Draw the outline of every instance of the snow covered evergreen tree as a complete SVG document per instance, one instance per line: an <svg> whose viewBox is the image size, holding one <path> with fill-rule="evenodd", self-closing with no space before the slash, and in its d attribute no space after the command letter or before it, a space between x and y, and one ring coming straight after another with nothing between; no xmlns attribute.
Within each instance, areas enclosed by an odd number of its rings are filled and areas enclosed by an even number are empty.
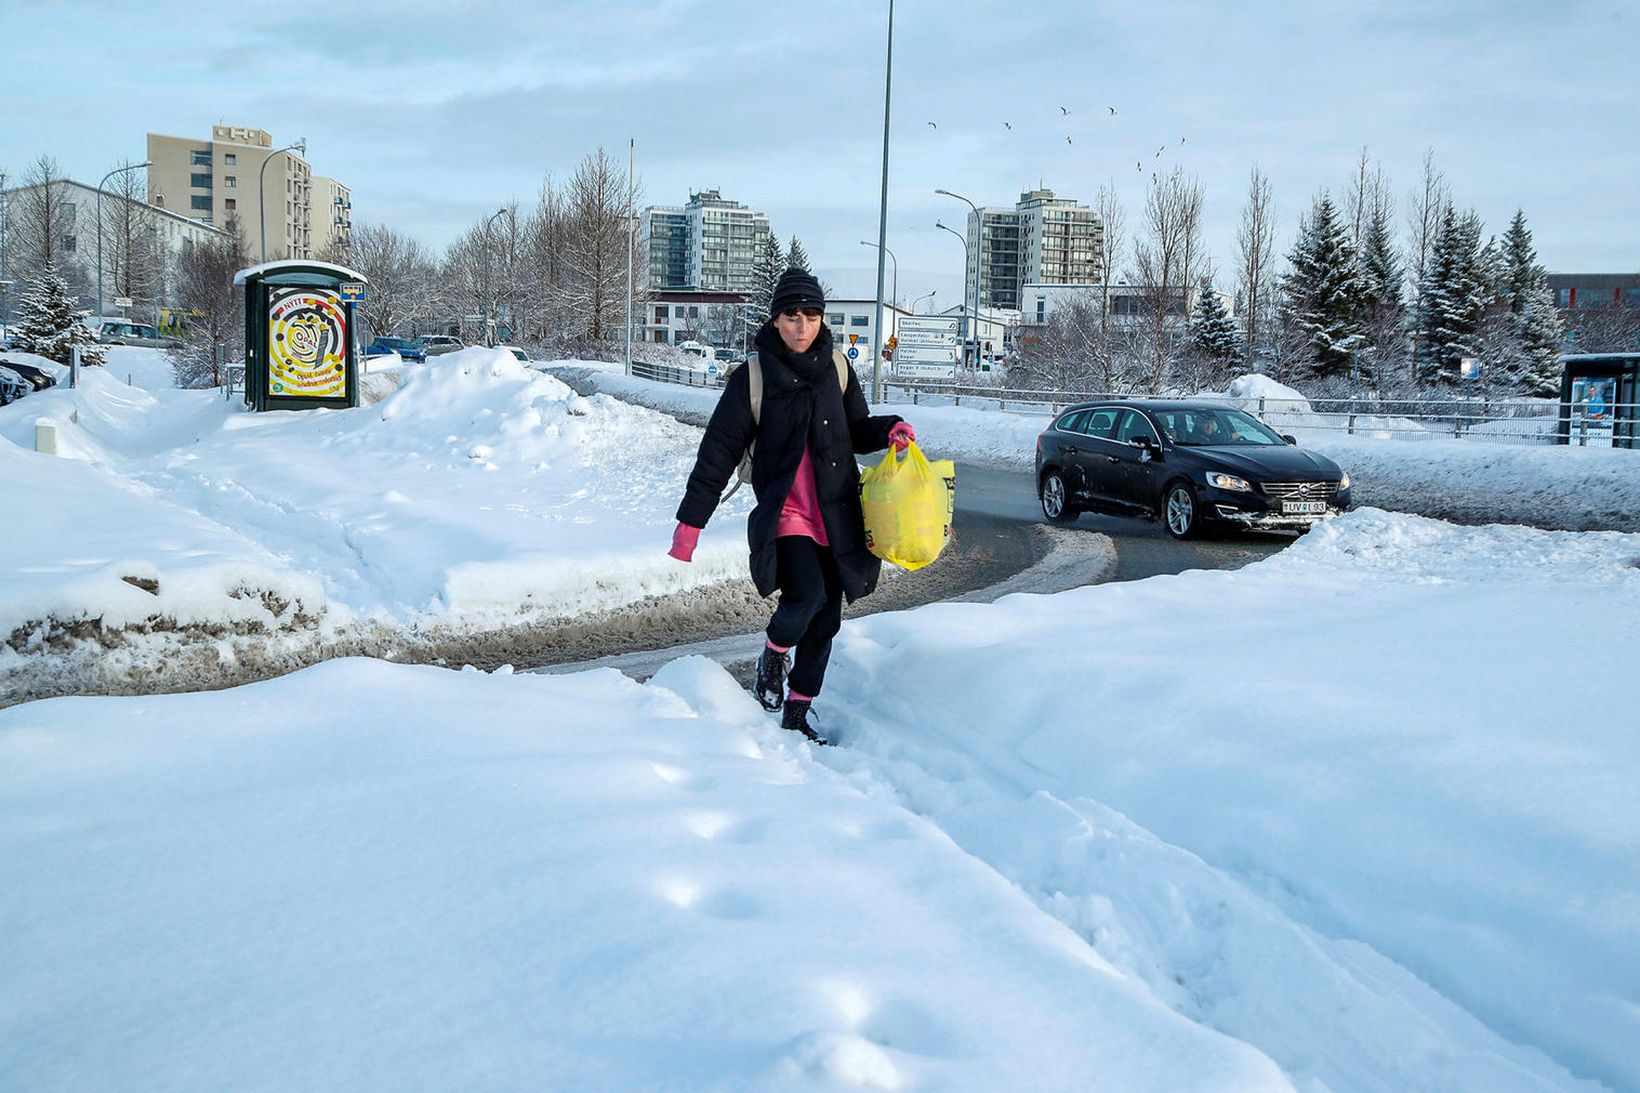
<svg viewBox="0 0 1640 1093"><path fill-rule="evenodd" d="M769 316L773 295L780 276L786 267L785 253L778 238L771 232L764 240L754 260L753 271L753 286L747 297L748 322L754 332Z"/></svg>
<svg viewBox="0 0 1640 1093"><path fill-rule="evenodd" d="M1504 238L1501 257L1504 267L1500 277L1499 294L1506 303L1513 319L1522 365L1516 378L1517 385L1523 393L1539 396L1554 395L1559 389L1561 370L1559 359L1564 339L1564 327L1547 284L1547 271L1538 263L1531 235L1522 211L1518 209Z"/></svg>
<svg viewBox="0 0 1640 1093"><path fill-rule="evenodd" d="M91 365L104 364L104 351L81 320L91 312L77 308L66 281L49 263L42 272L28 283L19 305L21 320L14 326L14 347L23 352L33 353L63 364L69 363L71 347L81 346L81 363Z"/></svg>
<svg viewBox="0 0 1640 1093"><path fill-rule="evenodd" d="M1448 206L1431 250L1421 291L1421 327L1418 333L1417 365L1421 382L1451 384L1459 381L1462 358L1476 353L1476 339L1490 297L1479 240L1481 223L1474 211L1459 216L1454 208Z"/></svg>
<svg viewBox="0 0 1640 1093"><path fill-rule="evenodd" d="M1225 307L1221 298L1214 290L1210 278L1204 277L1200 284L1200 296L1192 322L1192 343L1197 351L1216 360L1228 362L1241 359L1242 351L1238 329Z"/></svg>
<svg viewBox="0 0 1640 1093"><path fill-rule="evenodd" d="M1300 224L1300 233L1289 258L1291 270L1283 282L1284 306L1292 322L1309 338L1312 373L1319 376L1340 376L1348 373L1353 357L1361 350L1364 340L1360 318L1361 291L1355 253L1349 241L1346 228L1329 196L1324 193Z"/></svg>
<svg viewBox="0 0 1640 1093"><path fill-rule="evenodd" d="M813 273L809 259L798 237L794 235L791 240L785 259L787 268L800 268L807 272Z"/></svg>

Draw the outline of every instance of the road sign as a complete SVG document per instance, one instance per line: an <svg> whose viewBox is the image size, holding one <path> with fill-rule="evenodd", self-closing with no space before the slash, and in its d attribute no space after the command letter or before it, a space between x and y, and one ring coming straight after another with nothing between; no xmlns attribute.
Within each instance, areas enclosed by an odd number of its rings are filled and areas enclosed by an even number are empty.
<svg viewBox="0 0 1640 1093"><path fill-rule="evenodd" d="M859 334L848 334L850 346L856 345L859 339Z"/></svg>
<svg viewBox="0 0 1640 1093"><path fill-rule="evenodd" d="M114 303L116 307L127 308L133 306L134 302L132 298L122 296L115 298Z"/></svg>
<svg viewBox="0 0 1640 1093"><path fill-rule="evenodd" d="M859 351L857 347L851 346L847 351L847 356L849 360L856 360L859 356Z"/></svg>
<svg viewBox="0 0 1640 1093"><path fill-rule="evenodd" d="M366 298L366 285L361 282L343 282L338 287L338 292L342 300L347 303L358 304L365 302Z"/></svg>
<svg viewBox="0 0 1640 1093"><path fill-rule="evenodd" d="M898 320L896 331L896 347L914 345L931 346L956 345L959 331L959 319L952 317L903 317Z"/></svg>
<svg viewBox="0 0 1640 1093"><path fill-rule="evenodd" d="M957 348L954 344L946 346L929 346L902 344L895 352L895 359L904 363L937 365L954 364L957 358Z"/></svg>
<svg viewBox="0 0 1640 1093"><path fill-rule="evenodd" d="M894 375L906 378L951 378L955 376L956 363L938 364L919 364L906 362L897 358L894 365Z"/></svg>

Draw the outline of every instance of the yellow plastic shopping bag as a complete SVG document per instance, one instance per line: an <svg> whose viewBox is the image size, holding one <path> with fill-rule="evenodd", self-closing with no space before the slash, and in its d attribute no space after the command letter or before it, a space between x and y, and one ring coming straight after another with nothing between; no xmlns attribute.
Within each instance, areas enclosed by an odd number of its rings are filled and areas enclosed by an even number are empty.
<svg viewBox="0 0 1640 1093"><path fill-rule="evenodd" d="M956 477L952 460L928 461L914 442L908 444L902 460L891 447L877 466L866 469L861 475L860 494L868 549L877 557L909 570L919 569L935 560L951 536Z"/></svg>

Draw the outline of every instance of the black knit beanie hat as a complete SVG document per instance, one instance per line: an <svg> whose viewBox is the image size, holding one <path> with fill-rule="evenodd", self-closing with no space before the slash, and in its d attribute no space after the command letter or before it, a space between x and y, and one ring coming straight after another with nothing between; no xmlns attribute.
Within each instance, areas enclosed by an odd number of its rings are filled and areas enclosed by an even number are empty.
<svg viewBox="0 0 1640 1093"><path fill-rule="evenodd" d="M786 270L780 277L771 300L771 318L778 316L786 311L810 308L823 311L825 306L824 293L817 279L807 271L794 267Z"/></svg>

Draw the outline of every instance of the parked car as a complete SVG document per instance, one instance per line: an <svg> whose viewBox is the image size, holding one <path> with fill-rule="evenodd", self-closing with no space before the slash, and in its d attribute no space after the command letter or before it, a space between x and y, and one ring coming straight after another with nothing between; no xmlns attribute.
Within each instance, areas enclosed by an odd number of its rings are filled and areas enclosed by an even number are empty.
<svg viewBox="0 0 1640 1093"><path fill-rule="evenodd" d="M446 335L426 335L419 339L422 345L426 357L436 356L466 348L465 344L455 337Z"/></svg>
<svg viewBox="0 0 1640 1093"><path fill-rule="evenodd" d="M686 356L707 360L714 359L714 347L692 340L686 340L676 344L677 348Z"/></svg>
<svg viewBox="0 0 1640 1093"><path fill-rule="evenodd" d="M404 360L420 363L425 363L427 352L420 340L397 337L376 337L365 350L366 357L396 353Z"/></svg>
<svg viewBox="0 0 1640 1093"><path fill-rule="evenodd" d="M1079 404L1065 409L1037 439L1036 478L1043 514L1051 523L1071 523L1084 511L1159 519L1174 538L1191 538L1208 525L1253 529L1301 530L1350 508L1350 479L1331 459L1298 447L1294 438L1278 434L1244 411L1222 404L1200 401L1119 400Z"/></svg>
<svg viewBox="0 0 1640 1093"><path fill-rule="evenodd" d="M36 392L56 385L58 381L55 375L37 366L6 358L0 358L0 365L20 376Z"/></svg>
<svg viewBox="0 0 1640 1093"><path fill-rule="evenodd" d="M180 344L177 339L162 336L157 327L120 317L92 316L83 321L99 344L137 346L156 348L171 348Z"/></svg>
<svg viewBox="0 0 1640 1093"><path fill-rule="evenodd" d="M533 361L525 350L515 346L498 344L493 348L509 353L522 363L529 364Z"/></svg>
<svg viewBox="0 0 1640 1093"><path fill-rule="evenodd" d="M0 406L5 406L33 392L34 388L26 379L8 365L0 364Z"/></svg>

